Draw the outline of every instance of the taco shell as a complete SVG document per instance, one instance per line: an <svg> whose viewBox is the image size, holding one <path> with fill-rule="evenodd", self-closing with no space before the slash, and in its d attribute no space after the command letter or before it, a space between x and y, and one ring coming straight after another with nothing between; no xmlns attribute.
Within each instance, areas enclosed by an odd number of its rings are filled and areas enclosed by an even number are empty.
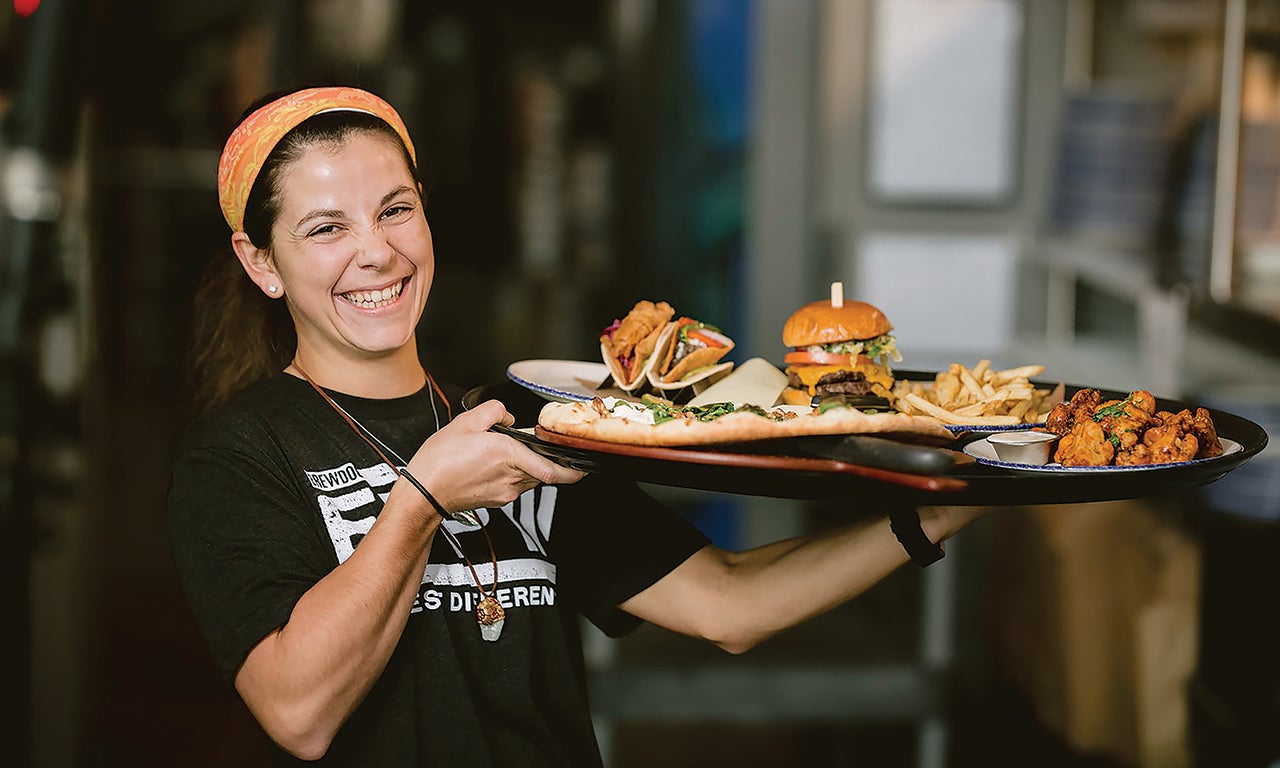
<svg viewBox="0 0 1280 768"><path fill-rule="evenodd" d="M677 390L693 387L693 393L701 391L701 385L710 386L728 374L734 367L734 363L730 361L724 362L691 370L684 378L673 382L664 382L651 371L649 375L649 381L654 389L670 393ZM672 398L672 395L664 395L664 397Z"/></svg>
<svg viewBox="0 0 1280 768"><path fill-rule="evenodd" d="M734 348L734 343L722 334L716 334L726 341L724 346L706 346L694 348L677 361L676 357L680 344L678 330L681 324L678 320L669 324L670 330L665 339L658 355L659 361L649 372L650 381L656 387L662 389L671 389L686 386L732 368L733 364L729 362L716 365L720 360Z"/></svg>
<svg viewBox="0 0 1280 768"><path fill-rule="evenodd" d="M668 371L660 376L661 382L666 384L673 383L691 383L693 376L702 374L701 370L714 365L727 354L729 348L715 348L707 347L692 351L680 360Z"/></svg>
<svg viewBox="0 0 1280 768"><path fill-rule="evenodd" d="M624 391L633 391L646 383L649 373L659 358L667 337L674 330L673 323L664 323L656 326L637 342L632 350L633 359L637 361L633 366L630 378L608 342L602 340L601 345L602 358L607 365L617 386Z"/></svg>

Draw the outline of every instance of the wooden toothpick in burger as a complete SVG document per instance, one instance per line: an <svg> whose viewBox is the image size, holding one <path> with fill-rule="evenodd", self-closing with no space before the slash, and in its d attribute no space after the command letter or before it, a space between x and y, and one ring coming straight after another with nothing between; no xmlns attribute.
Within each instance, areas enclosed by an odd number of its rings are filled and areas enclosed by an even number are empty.
<svg viewBox="0 0 1280 768"><path fill-rule="evenodd" d="M784 357L789 386L782 393L781 402L794 405L809 405L823 398L838 395L855 398L868 398L867 403L891 404L894 377L889 362L901 362L889 320L880 309L866 302L844 300L842 282L832 282L830 301L816 301L801 307L785 322L782 342L793 350Z"/></svg>

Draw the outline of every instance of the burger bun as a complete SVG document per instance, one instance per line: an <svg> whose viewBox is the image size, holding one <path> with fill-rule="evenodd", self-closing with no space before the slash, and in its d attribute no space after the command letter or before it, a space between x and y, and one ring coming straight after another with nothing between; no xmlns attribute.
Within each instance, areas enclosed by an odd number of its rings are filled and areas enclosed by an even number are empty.
<svg viewBox="0 0 1280 768"><path fill-rule="evenodd" d="M893 329L887 317L880 309L868 303L859 301L845 301L839 308L828 301L817 301L801 306L785 323L782 334L783 343L790 347L802 347L834 343L843 341L871 339L887 333Z"/></svg>

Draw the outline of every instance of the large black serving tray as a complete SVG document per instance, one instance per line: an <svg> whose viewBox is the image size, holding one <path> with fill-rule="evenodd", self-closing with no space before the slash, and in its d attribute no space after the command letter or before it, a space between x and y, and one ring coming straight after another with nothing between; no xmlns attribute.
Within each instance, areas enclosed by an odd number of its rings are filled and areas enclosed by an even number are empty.
<svg viewBox="0 0 1280 768"><path fill-rule="evenodd" d="M1219 435L1241 444L1240 452L1190 464L1153 466L1140 471L1112 472L1030 472L975 463L962 464L945 477L957 481L930 486L887 481L865 474L797 469L784 460L773 468L739 460L752 449L736 445L724 450L724 462L671 460L672 450L663 451L659 458L632 451L588 450L539 439L531 430L546 399L507 380L471 389L464 397L463 406L469 408L487 399L499 399L517 420L513 428L500 430L520 440L537 452L586 471L617 474L643 483L758 496L847 502L854 509L865 505L872 512L877 504L994 506L1074 503L1164 496L1212 483L1237 468L1264 449L1269 437L1261 426L1240 416L1209 408ZM1157 397L1159 409L1177 411L1195 405ZM971 441L985 437L980 433L959 434L951 447L958 450ZM900 377L932 379L931 373L900 371ZM1129 393L1100 389L1104 399L1124 398ZM1067 397L1082 387L1068 385ZM771 444L769 451L776 454L779 446Z"/></svg>

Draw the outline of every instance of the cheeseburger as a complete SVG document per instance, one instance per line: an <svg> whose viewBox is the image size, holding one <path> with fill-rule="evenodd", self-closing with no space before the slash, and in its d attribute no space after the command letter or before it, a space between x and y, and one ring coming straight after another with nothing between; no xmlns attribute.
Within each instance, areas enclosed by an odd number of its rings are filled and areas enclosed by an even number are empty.
<svg viewBox="0 0 1280 768"><path fill-rule="evenodd" d="M784 356L788 386L782 393L781 402L798 405L809 405L819 398L836 395L885 399L887 405L892 399L893 375L887 361L901 362L890 322L883 312L867 302L842 300L840 284L835 283L830 301L812 302L800 308L785 323L782 336L784 344L794 349Z"/></svg>

